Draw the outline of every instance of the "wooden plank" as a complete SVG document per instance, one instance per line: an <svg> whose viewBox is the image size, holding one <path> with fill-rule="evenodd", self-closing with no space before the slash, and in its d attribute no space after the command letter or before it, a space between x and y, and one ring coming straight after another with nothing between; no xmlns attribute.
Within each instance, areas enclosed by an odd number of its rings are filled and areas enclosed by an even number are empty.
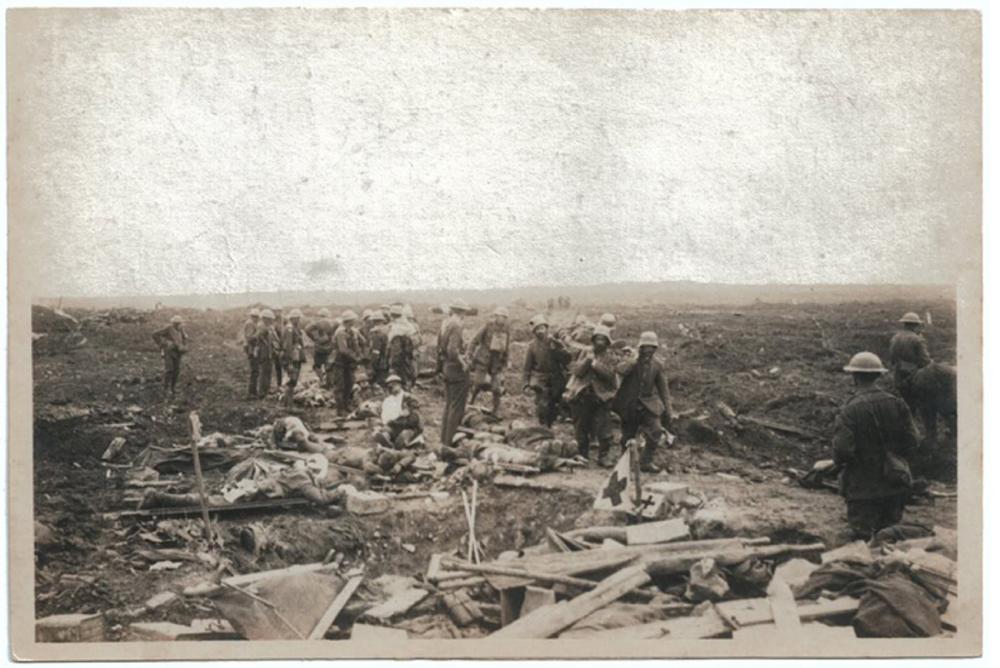
<svg viewBox="0 0 1000 668"><path fill-rule="evenodd" d="M739 628L771 623L773 619L768 598L758 598L724 602L717 604L703 615L696 617L684 617L599 632L588 638L610 643L644 639L666 638L675 639L698 639L715 637L729 633L735 625ZM859 600L848 597L800 604L796 610L800 620L809 621L857 612Z"/></svg>
<svg viewBox="0 0 1000 668"><path fill-rule="evenodd" d="M283 568L238 575L225 578L223 582L238 586L242 586L273 578L296 574L336 569L337 565L318 562L308 564L295 565Z"/></svg>
<svg viewBox="0 0 1000 668"><path fill-rule="evenodd" d="M328 630L363 580L363 577L359 575L352 578L347 581L344 586L331 603L307 638L313 640L323 638Z"/></svg>
<svg viewBox="0 0 1000 668"><path fill-rule="evenodd" d="M520 616L525 596L525 587L517 588L502 589L500 592L500 608L501 626L507 626Z"/></svg>
<svg viewBox="0 0 1000 668"><path fill-rule="evenodd" d="M471 564L450 558L444 558L441 563L446 567L453 566L462 570L493 575L499 575L528 580L566 584L571 586L587 588L593 588L598 584L593 581L575 577L541 571L530 571L522 568L508 567L500 564L517 563L517 559L506 562L495 562L487 564ZM506 587L502 589L514 589L520 587Z"/></svg>
<svg viewBox="0 0 1000 668"><path fill-rule="evenodd" d="M370 646L374 644L381 646L385 644L391 644L408 640L408 635L406 630L361 624L354 624L352 627L350 641L364 642Z"/></svg>
<svg viewBox="0 0 1000 668"><path fill-rule="evenodd" d="M600 582L596 588L568 601L540 608L493 633L490 637L499 639L508 638L539 639L552 637L575 623L584 617L650 582L650 576L640 567L629 567L616 572Z"/></svg>
<svg viewBox="0 0 1000 668"><path fill-rule="evenodd" d="M209 513L221 513L225 514L261 510L278 510L293 507L309 505L310 501L300 498L288 498L286 499L273 499L235 504L217 505L211 505L207 507ZM197 515L201 513L201 506L189 506L185 507L171 507L113 512L102 515L103 519L112 520L131 518L164 517L172 517Z"/></svg>
<svg viewBox="0 0 1000 668"><path fill-rule="evenodd" d="M798 613L796 603L790 588L784 580L779 577L772 580L768 588L768 597L772 617L778 630L783 633L794 633L802 627Z"/></svg>
<svg viewBox="0 0 1000 668"><path fill-rule="evenodd" d="M683 517L655 522L650 522L629 526L626 532L627 545L641 545L671 542L690 537L690 531Z"/></svg>
<svg viewBox="0 0 1000 668"><path fill-rule="evenodd" d="M412 587L393 596L386 601L370 609L364 613L364 617L382 622L386 622L395 616L403 614L419 603L430 594L426 589Z"/></svg>
<svg viewBox="0 0 1000 668"><path fill-rule="evenodd" d="M734 549L723 549L695 552L685 552L662 554L641 555L640 563L644 563L651 574L658 575L666 575L682 573L690 569L693 564L706 557L714 558L721 566L734 565L750 558L764 558L787 554L810 554L826 549L822 543L804 545L769 545L757 547L741 547Z"/></svg>
<svg viewBox="0 0 1000 668"><path fill-rule="evenodd" d="M573 576L623 567L636 559L637 555L625 551L601 550L589 550L567 553L552 553L502 561L487 562L478 566L499 569L518 569L519 573L523 572L548 575ZM454 560L444 559L442 565L453 563L455 569L474 571L467 563ZM498 570L493 572L501 574Z"/></svg>
<svg viewBox="0 0 1000 668"><path fill-rule="evenodd" d="M527 586L524 591L524 598L520 608L520 615L526 615L539 608L556 603L556 595L553 590L534 586Z"/></svg>

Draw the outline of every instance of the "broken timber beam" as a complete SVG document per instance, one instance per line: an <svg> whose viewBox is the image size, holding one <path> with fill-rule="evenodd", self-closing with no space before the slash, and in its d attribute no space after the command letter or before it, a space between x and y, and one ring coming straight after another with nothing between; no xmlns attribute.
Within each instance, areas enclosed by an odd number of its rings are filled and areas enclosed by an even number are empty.
<svg viewBox="0 0 1000 668"><path fill-rule="evenodd" d="M258 510L275 510L308 505L310 501L300 498L285 498L224 505L208 505L207 509L209 513L234 513ZM164 517L190 516L201 514L201 506L197 506L171 507L122 511L102 514L102 517L107 520L114 520L128 518Z"/></svg>
<svg viewBox="0 0 1000 668"><path fill-rule="evenodd" d="M325 636L326 632L336 619L364 578L360 575L354 577L347 581L308 636L308 639L313 640L321 639Z"/></svg>
<svg viewBox="0 0 1000 668"><path fill-rule="evenodd" d="M738 419L742 422L748 422L774 431L791 434L805 439L814 440L820 438L820 433L790 425L752 416L741 415Z"/></svg>
<svg viewBox="0 0 1000 668"><path fill-rule="evenodd" d="M742 547L735 549L720 549L716 551L698 552L685 552L663 555L644 555L642 561L650 573L654 575L663 575L683 573L689 570L692 565L704 558L709 557L724 566L734 565L750 558L770 557L787 554L809 554L825 550L825 546L822 542L805 545L770 545L750 548Z"/></svg>
<svg viewBox="0 0 1000 668"><path fill-rule="evenodd" d="M588 639L612 642L657 638L690 639L711 638L729 633L734 628L727 618L742 627L771 623L773 619L770 602L765 598L732 601L716 604L715 608L701 616L677 618L597 632ZM860 601L846 596L824 601L802 603L797 606L798 617L802 622L849 614L857 611Z"/></svg>
<svg viewBox="0 0 1000 668"><path fill-rule="evenodd" d="M600 582L596 588L572 599L558 604L541 607L522 617L492 634L489 638L499 638L542 639L552 637L585 617L650 582L650 576L640 567L629 567L616 572Z"/></svg>

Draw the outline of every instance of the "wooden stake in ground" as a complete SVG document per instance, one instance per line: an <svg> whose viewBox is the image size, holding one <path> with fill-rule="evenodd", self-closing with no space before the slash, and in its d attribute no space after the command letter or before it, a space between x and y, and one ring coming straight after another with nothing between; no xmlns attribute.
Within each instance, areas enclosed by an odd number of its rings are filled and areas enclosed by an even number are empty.
<svg viewBox="0 0 1000 668"><path fill-rule="evenodd" d="M210 543L213 539L213 533L210 518L208 512L208 504L204 486L204 481L200 462L198 444L201 438L201 426L200 419L196 411L192 411L189 415L192 439L192 450L193 464L196 480L196 485L199 496L202 518L205 525L205 537Z"/></svg>

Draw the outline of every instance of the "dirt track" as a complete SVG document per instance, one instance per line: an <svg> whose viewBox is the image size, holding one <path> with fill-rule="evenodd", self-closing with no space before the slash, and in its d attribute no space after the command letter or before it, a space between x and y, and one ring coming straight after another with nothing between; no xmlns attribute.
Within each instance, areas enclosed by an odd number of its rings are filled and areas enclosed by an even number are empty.
<svg viewBox="0 0 1000 668"><path fill-rule="evenodd" d="M898 315L915 307L933 312L934 326L926 334L933 358L953 364L955 347L955 305L882 302L815 306L758 304L741 308L592 307L588 314L614 310L621 320L614 336L634 341L644 328L658 331L678 421L678 445L659 459L668 469L657 478L684 481L705 500L720 497L745 517L747 533L795 541L818 537L832 546L846 539L842 500L832 492L803 490L788 479L786 467L805 468L827 455L828 435L838 406L850 393L850 382L840 370L848 354L867 348L884 356ZM193 311L184 313L194 343L181 371L182 399L176 406L163 403L159 382L162 364L149 335L174 312L152 314L148 322L101 325L83 330L88 342L77 348L54 333L36 342L34 350L35 443L35 517L55 531L55 542L36 548L36 616L67 612L110 611L111 623L150 619L184 622L210 615L199 602L185 602L138 618L124 614L158 592L201 581L211 570L201 563L186 563L178 570L153 573L133 554L135 527L101 521L100 513L128 508L119 470L102 466L100 455L114 436L125 435L129 457L147 445L186 441L186 412L197 409L207 431L237 433L263 424L282 414L274 400L244 401L246 363L235 336L243 319L243 311ZM431 553L453 549L466 529L460 502L454 493L447 501L404 501L387 514L356 520L309 510L221 520L228 553L243 572L318 560L351 533L358 558L374 573L423 574ZM587 512L604 473L594 469L538 477L565 489L550 492L483 487L480 515L487 551L492 554L542 541L545 528L567 529ZM945 432L934 450L921 456L916 469L943 490L955 480L955 439ZM238 544L239 528L260 521L281 538L282 546L255 559ZM909 508L908 519L954 528L955 500L939 498L935 504ZM442 400L440 384L432 382L418 390L430 443L436 443ZM720 400L737 412L796 427L817 436L797 436L750 424L734 424L719 413ZM515 347L507 386L518 387L529 310L515 307L511 318L521 340ZM505 399L505 418L529 417L527 398L513 394ZM415 304L427 345L431 345L440 319ZM301 415L309 425L328 418L330 409L307 409ZM554 320L569 321L575 313L553 313ZM570 425L560 424L558 430L568 437ZM127 432L113 425L133 422ZM434 351L424 350L426 365Z"/></svg>

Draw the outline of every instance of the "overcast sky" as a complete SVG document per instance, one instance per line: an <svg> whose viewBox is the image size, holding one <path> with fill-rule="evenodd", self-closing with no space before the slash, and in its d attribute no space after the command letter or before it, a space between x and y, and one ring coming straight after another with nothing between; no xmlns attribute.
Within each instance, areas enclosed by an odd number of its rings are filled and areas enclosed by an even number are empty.
<svg viewBox="0 0 1000 668"><path fill-rule="evenodd" d="M977 251L980 186L979 16L962 12L720 12L412 11L12 10L9 16L11 224L16 278L36 296L199 293L315 289L478 287L682 279L719 282L948 283Z"/></svg>

